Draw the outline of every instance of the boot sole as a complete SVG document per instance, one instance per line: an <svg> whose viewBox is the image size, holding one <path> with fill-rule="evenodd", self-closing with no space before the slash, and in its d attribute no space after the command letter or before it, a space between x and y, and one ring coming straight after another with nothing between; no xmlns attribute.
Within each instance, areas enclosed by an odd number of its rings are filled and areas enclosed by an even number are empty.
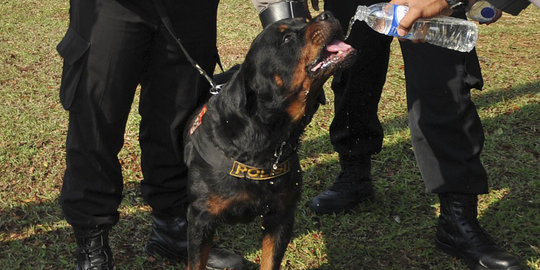
<svg viewBox="0 0 540 270"><path fill-rule="evenodd" d="M460 252L452 246L440 241L441 240L435 239L435 244L438 249L453 257L457 258L461 260L466 264L469 269L474 270L519 270L523 269L519 266L512 266L508 268L487 268L478 263L467 258L464 254Z"/></svg>
<svg viewBox="0 0 540 270"><path fill-rule="evenodd" d="M156 243L147 243L144 249L145 249L146 254L155 258L161 258L166 260L172 264L178 264L180 263L187 264L187 257L180 257L172 255L167 249L160 245ZM207 265L205 270L240 270L244 268L241 266L229 268L225 268L213 267Z"/></svg>
<svg viewBox="0 0 540 270"><path fill-rule="evenodd" d="M172 263L177 263L181 262L183 263L187 262L187 256L185 257L180 257L176 256L170 252L164 247L156 243L154 243L148 242L145 247L145 251L149 256L166 259L167 260Z"/></svg>

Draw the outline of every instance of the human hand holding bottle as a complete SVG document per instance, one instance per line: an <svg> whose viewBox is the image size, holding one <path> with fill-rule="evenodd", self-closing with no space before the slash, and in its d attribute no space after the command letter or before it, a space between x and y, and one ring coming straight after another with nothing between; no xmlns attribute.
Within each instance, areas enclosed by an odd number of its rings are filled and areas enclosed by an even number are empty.
<svg viewBox="0 0 540 270"><path fill-rule="evenodd" d="M417 19L424 18L430 18L439 15L444 15L448 16L452 14L453 11L447 0L391 0L390 4L405 5L409 7L409 11L407 13L402 19L399 24L398 30L398 34L402 36L406 35L409 32L410 28ZM487 22L479 22L482 24L490 24L495 22L502 16L502 12L500 9L496 9L496 13L494 17L491 21ZM469 0L468 6L466 10L469 10L474 4L478 0Z"/></svg>
<svg viewBox="0 0 540 270"><path fill-rule="evenodd" d="M423 18L430 18L439 15L452 15L452 10L446 0L391 0L389 3L399 5L405 5L409 7L407 14L401 19L397 32L401 36L405 36L409 31L414 22L418 19Z"/></svg>

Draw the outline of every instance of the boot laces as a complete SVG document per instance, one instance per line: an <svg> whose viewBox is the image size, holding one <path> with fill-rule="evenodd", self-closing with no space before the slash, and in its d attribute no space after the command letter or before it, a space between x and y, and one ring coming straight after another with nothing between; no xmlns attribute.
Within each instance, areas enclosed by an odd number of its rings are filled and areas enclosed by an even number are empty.
<svg viewBox="0 0 540 270"><path fill-rule="evenodd" d="M108 267L109 261L109 256L106 250L106 244L104 239L102 235L97 235L99 236L94 236L87 239L84 244L84 247L81 247L80 252L84 256L88 258L90 262L90 269L104 269L101 267ZM100 244L94 244L95 242Z"/></svg>
<svg viewBox="0 0 540 270"><path fill-rule="evenodd" d="M471 228L466 230L465 229L466 236L467 234L472 243L474 243L477 247L488 246L494 246L496 245L494 241L479 223L477 219L474 219L473 223L471 225L470 221L462 221L461 224L462 227L466 227Z"/></svg>
<svg viewBox="0 0 540 270"><path fill-rule="evenodd" d="M346 170L348 171L344 171L340 172L336 180L328 189L333 191L340 192L344 192L351 191L357 188L355 184L360 180L360 177L358 173L352 171Z"/></svg>

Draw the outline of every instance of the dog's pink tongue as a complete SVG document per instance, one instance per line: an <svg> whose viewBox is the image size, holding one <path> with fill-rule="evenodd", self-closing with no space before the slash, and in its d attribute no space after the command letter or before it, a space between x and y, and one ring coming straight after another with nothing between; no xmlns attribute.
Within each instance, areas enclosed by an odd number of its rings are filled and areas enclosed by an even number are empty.
<svg viewBox="0 0 540 270"><path fill-rule="evenodd" d="M326 49L327 51L332 53L336 53L340 51L346 51L352 48L351 47L349 44L339 40L335 40L326 46Z"/></svg>

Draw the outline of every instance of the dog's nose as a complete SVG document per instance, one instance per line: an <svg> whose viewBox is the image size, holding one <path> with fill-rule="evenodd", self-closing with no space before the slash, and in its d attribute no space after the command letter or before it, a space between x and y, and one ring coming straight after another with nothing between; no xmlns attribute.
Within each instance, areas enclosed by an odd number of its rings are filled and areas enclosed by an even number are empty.
<svg viewBox="0 0 540 270"><path fill-rule="evenodd" d="M315 18L318 21L323 21L327 20L332 17L332 14L328 11L324 11Z"/></svg>

